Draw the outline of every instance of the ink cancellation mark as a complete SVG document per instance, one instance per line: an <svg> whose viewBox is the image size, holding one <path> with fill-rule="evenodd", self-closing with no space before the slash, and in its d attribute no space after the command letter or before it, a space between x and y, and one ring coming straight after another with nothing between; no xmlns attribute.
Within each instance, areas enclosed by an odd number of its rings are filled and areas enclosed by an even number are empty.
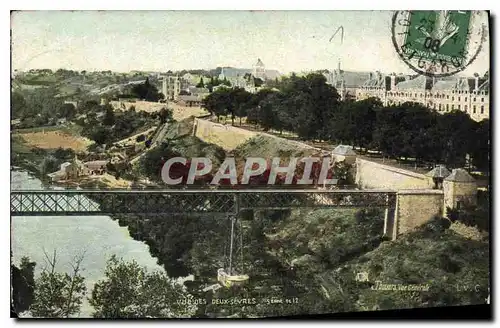
<svg viewBox="0 0 500 328"><path fill-rule="evenodd" d="M441 77L450 76L462 71L470 65L478 56L487 37L486 26L488 19L488 14L484 11L396 11L392 19L392 41L399 56L411 69L420 74L433 77Z"/></svg>

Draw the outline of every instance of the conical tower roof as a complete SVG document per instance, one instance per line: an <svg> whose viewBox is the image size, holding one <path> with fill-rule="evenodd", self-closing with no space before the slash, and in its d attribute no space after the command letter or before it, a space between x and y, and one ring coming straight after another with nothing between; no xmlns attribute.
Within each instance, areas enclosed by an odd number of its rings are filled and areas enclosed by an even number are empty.
<svg viewBox="0 0 500 328"><path fill-rule="evenodd" d="M342 155L346 156L351 155L351 156L356 155L356 152L354 152L351 146L343 145L338 145L332 152L333 154L338 155Z"/></svg>
<svg viewBox="0 0 500 328"><path fill-rule="evenodd" d="M434 178L445 178L447 177L452 173L442 165L439 165L425 175Z"/></svg>
<svg viewBox="0 0 500 328"><path fill-rule="evenodd" d="M453 169L452 173L445 179L445 181L456 182L474 182L475 180L466 170L462 169Z"/></svg>
<svg viewBox="0 0 500 328"><path fill-rule="evenodd" d="M256 66L264 67L264 65L260 58L258 58L258 60L256 64Z"/></svg>

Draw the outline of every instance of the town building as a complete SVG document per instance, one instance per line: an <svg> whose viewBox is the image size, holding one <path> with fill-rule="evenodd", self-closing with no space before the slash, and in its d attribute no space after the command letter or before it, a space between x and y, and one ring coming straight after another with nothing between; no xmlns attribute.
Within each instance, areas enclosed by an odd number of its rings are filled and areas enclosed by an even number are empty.
<svg viewBox="0 0 500 328"><path fill-rule="evenodd" d="M200 88L192 86L188 87L187 91L190 95L195 96L202 98L203 98L209 94L209 89L207 88Z"/></svg>
<svg viewBox="0 0 500 328"><path fill-rule="evenodd" d="M69 162L65 162L60 165L60 169L58 171L48 174L48 177L54 182L56 181L76 179L80 177L92 175L100 175L105 173L108 161L104 160L89 161L84 163L76 158Z"/></svg>
<svg viewBox="0 0 500 328"><path fill-rule="evenodd" d="M471 118L477 121L489 118L490 103L489 102L489 78L476 76L472 78L455 76L442 78L438 78L421 75L414 77L391 74L387 76L376 74L369 77L356 91L356 100L361 100L373 97L378 98L385 106L398 105L407 102L419 103L425 106L435 110L439 113L445 113L454 110L460 110L470 115Z"/></svg>
<svg viewBox="0 0 500 328"><path fill-rule="evenodd" d="M341 100L355 100L357 91L366 81L371 79L373 73L369 72L361 72L349 71L341 70L339 62L338 68L330 72L323 73L326 79L328 84L332 85L336 89L340 96Z"/></svg>
<svg viewBox="0 0 500 328"><path fill-rule="evenodd" d="M60 169L58 171L48 174L48 177L53 181L76 179L80 176L87 175L88 173L86 168L82 162L75 157L71 162L65 162L60 165Z"/></svg>
<svg viewBox="0 0 500 328"><path fill-rule="evenodd" d="M89 175L99 175L103 174L106 170L106 166L108 162L109 161L103 160L96 160L94 161L90 161L83 164L86 169L86 173Z"/></svg>
<svg viewBox="0 0 500 328"><path fill-rule="evenodd" d="M198 97L199 96L187 95L179 95L178 98L178 104L182 106L189 107L200 107L202 104L202 98Z"/></svg>
<svg viewBox="0 0 500 328"><path fill-rule="evenodd" d="M190 81L178 76L164 76L162 82L162 92L165 97L165 99L170 100L177 100L181 90L185 90L190 86Z"/></svg>
<svg viewBox="0 0 500 328"><path fill-rule="evenodd" d="M202 78L205 85L207 83L210 81L210 77L197 74L196 74L189 73L189 72L183 75L182 74L182 79L183 79L189 83L189 84L194 86L198 84Z"/></svg>
<svg viewBox="0 0 500 328"><path fill-rule="evenodd" d="M240 87L250 92L256 92L255 77L264 81L269 80L274 80L282 75L276 70L266 69L264 64L259 57L255 65L254 64L252 69L241 68L223 67L219 76L219 80L223 80L225 79L229 81L233 87Z"/></svg>
<svg viewBox="0 0 500 328"><path fill-rule="evenodd" d="M265 80L266 78L266 73L265 66L261 60L260 57L255 65L254 64L253 71L253 76L260 79Z"/></svg>

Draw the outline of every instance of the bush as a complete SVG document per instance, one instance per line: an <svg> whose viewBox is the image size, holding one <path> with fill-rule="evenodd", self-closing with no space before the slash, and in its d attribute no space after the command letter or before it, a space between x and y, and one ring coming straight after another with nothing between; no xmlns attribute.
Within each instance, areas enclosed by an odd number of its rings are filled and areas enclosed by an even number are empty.
<svg viewBox="0 0 500 328"><path fill-rule="evenodd" d="M43 174L47 174L52 173L58 171L60 167L61 161L56 158L53 156L48 156L43 159L40 165L40 172Z"/></svg>
<svg viewBox="0 0 500 328"><path fill-rule="evenodd" d="M53 154L54 157L60 160L68 160L74 158L75 154L75 152L70 148L62 148L60 147L54 151Z"/></svg>

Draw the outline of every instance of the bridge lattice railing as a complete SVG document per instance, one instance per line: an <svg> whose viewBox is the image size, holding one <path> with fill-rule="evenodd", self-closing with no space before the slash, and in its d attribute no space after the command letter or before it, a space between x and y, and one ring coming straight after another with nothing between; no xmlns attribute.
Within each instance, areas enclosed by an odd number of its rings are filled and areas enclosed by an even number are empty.
<svg viewBox="0 0 500 328"><path fill-rule="evenodd" d="M235 214L244 209L285 209L305 207L310 208L351 207L395 207L395 193L387 191L329 190L292 190L210 191L164 191L156 190L124 191L95 191L65 190L45 191L12 191L11 196L11 215L88 215L137 213L146 214L191 214L214 213Z"/></svg>

